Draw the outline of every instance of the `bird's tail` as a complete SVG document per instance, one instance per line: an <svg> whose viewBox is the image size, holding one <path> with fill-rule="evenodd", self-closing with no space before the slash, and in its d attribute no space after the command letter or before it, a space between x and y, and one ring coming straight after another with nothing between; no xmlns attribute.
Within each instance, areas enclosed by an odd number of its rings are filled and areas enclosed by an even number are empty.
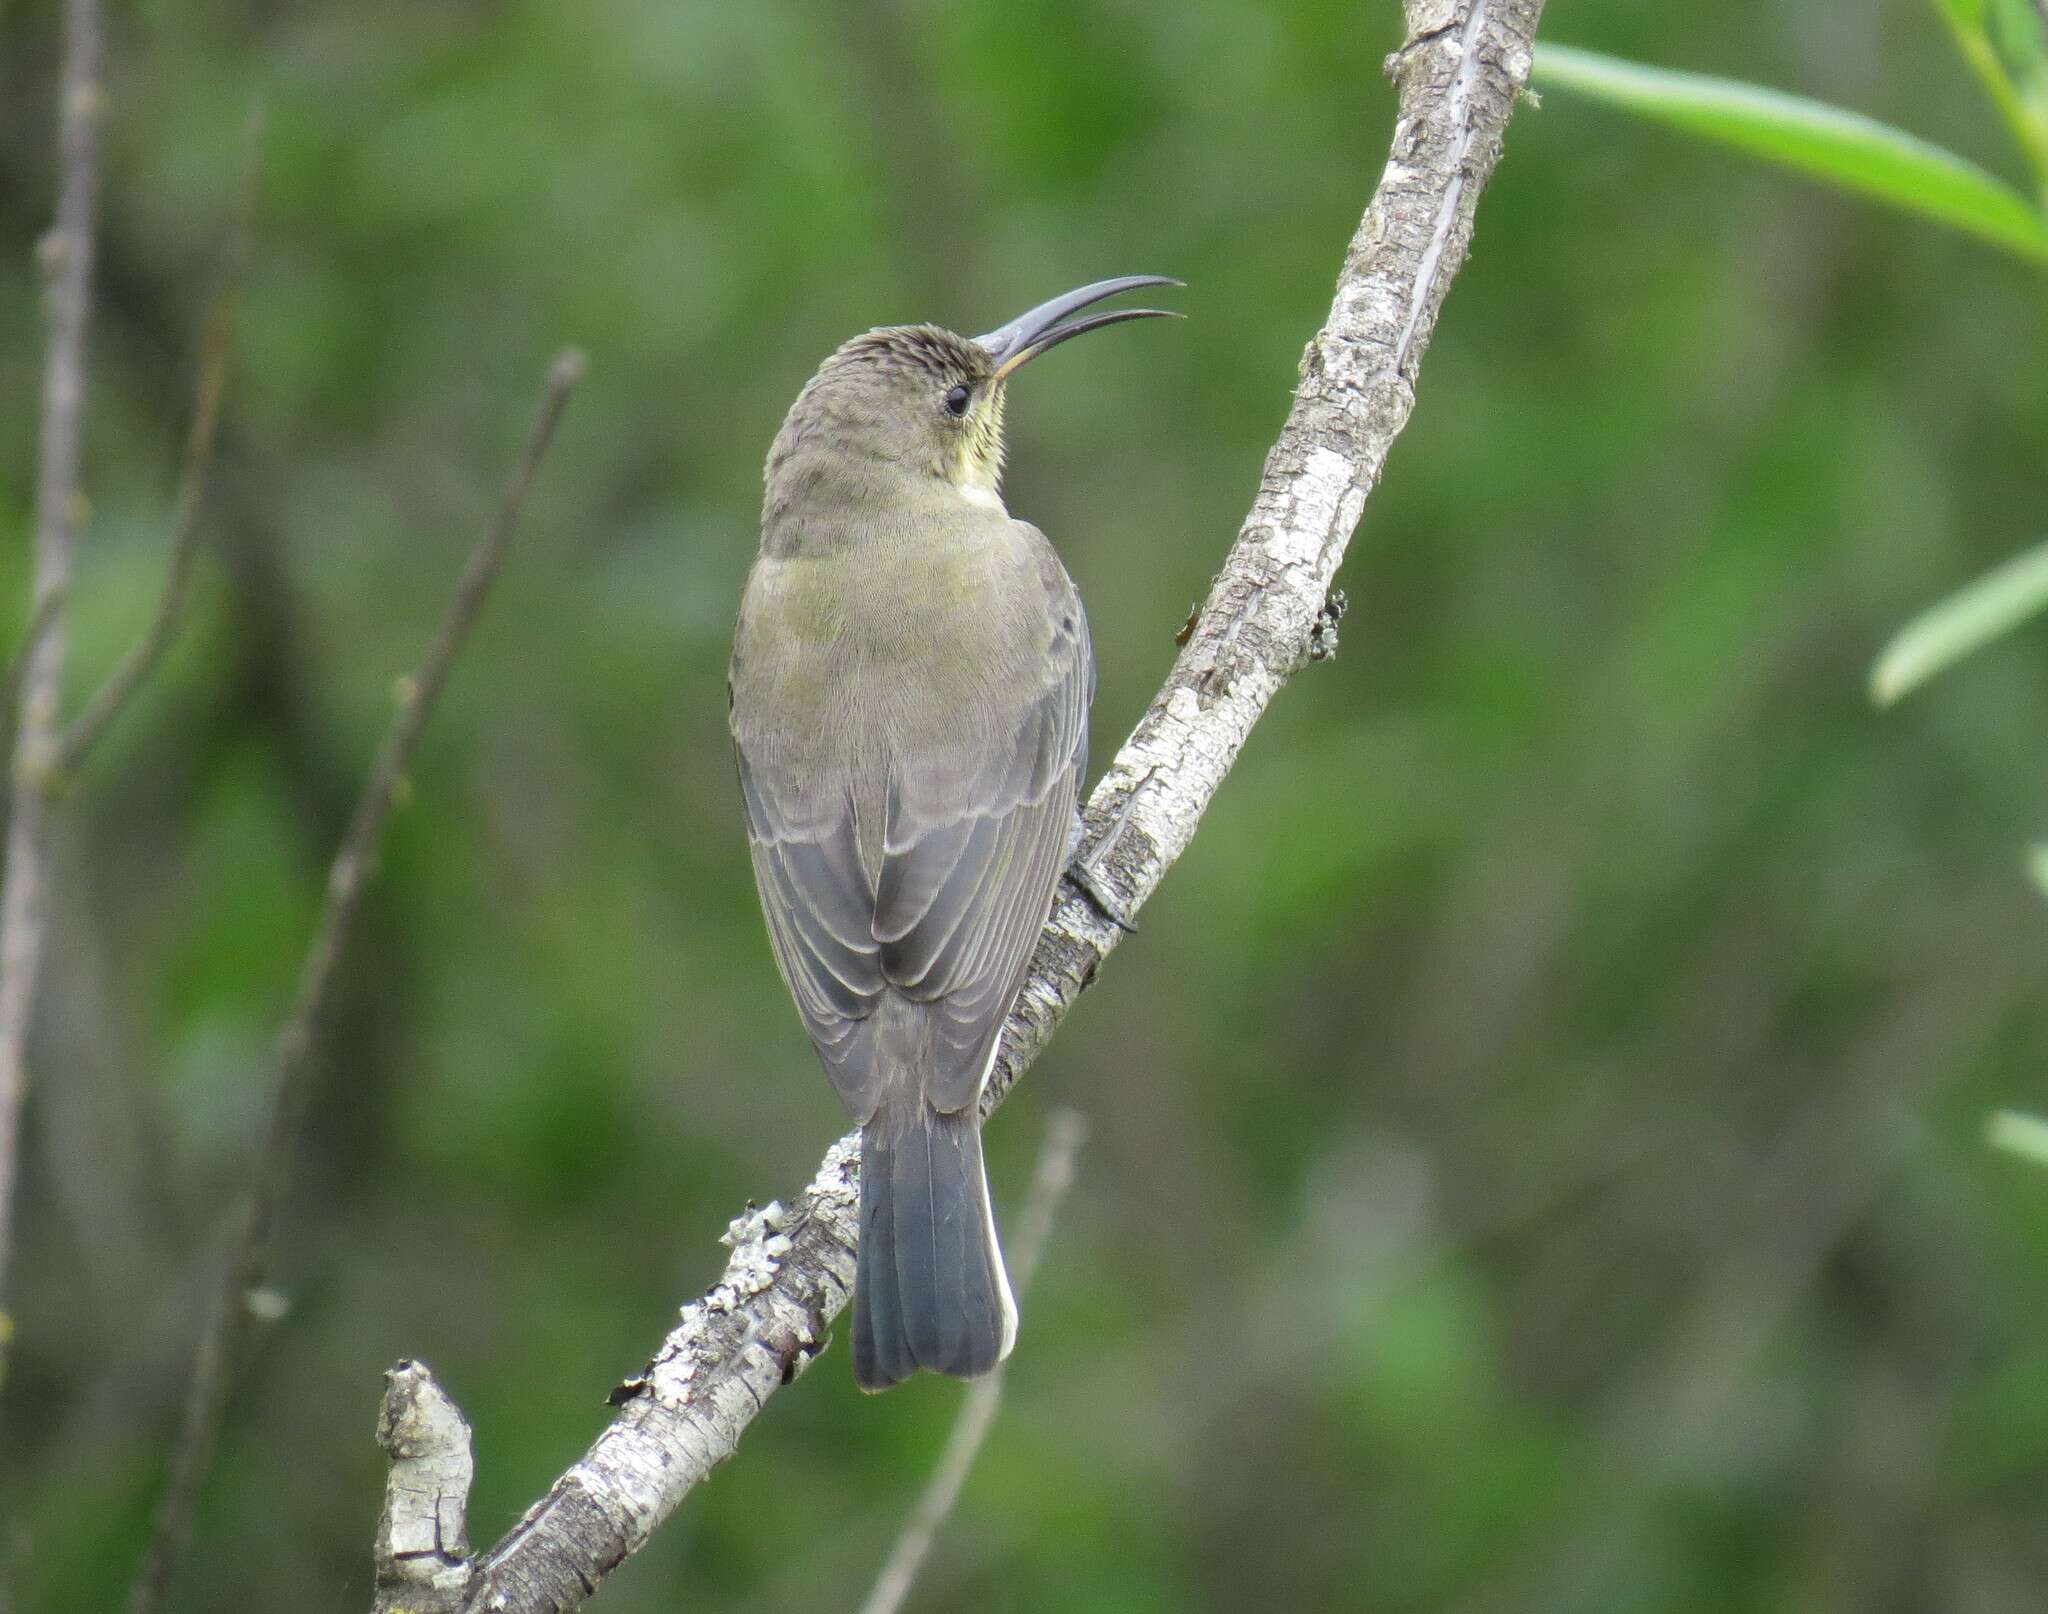
<svg viewBox="0 0 2048 1614"><path fill-rule="evenodd" d="M860 1223L852 1335L855 1379L865 1391L885 1390L922 1368L966 1379L987 1373L1008 1355L1015 1336L1016 1311L996 1235L983 1165L977 1108L971 1104L958 1114L939 1114L918 1096L891 1096L863 1128Z"/></svg>

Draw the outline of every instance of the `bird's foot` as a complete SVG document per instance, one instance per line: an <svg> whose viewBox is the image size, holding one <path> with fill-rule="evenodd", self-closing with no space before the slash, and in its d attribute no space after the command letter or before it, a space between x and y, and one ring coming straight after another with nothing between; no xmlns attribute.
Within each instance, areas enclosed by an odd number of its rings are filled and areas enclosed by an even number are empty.
<svg viewBox="0 0 2048 1614"><path fill-rule="evenodd" d="M1128 935L1138 934L1138 928L1115 893L1107 889L1098 877L1092 854L1076 858L1068 865L1064 876L1100 915Z"/></svg>

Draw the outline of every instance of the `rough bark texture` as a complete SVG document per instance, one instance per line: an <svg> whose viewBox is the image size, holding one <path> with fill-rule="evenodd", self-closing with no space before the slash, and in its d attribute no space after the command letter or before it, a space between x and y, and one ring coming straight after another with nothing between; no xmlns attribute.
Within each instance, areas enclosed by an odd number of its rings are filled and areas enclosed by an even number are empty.
<svg viewBox="0 0 2048 1614"><path fill-rule="evenodd" d="M376 1614L449 1614L461 1606L469 1581L466 1511L474 1467L469 1425L423 1363L406 1360L390 1369L376 1437L390 1458L385 1504L376 1539L377 1587Z"/></svg>
<svg viewBox="0 0 2048 1614"><path fill-rule="evenodd" d="M1499 157L1501 134L1527 76L1542 0L1406 0L1407 42L1387 63L1401 94L1390 160L1345 260L1328 321L1305 351L1295 403L1266 464L1257 497L1166 684L1089 799L1086 844L1092 882L1128 915L1140 907L1181 852L1264 707L1294 671L1334 647L1332 582L1365 500L1413 406L1416 371L1451 279L1467 254L1476 202ZM857 1227L858 1133L840 1138L796 1201L746 1213L728 1228L731 1256L721 1282L688 1306L642 1376L618 1390L618 1417L507 1536L475 1562L466 1610L559 1611L578 1607L736 1444L755 1412L815 1356L851 1288ZM998 1105L1124 933L1080 892L1063 887L1010 1020L983 1108Z"/></svg>

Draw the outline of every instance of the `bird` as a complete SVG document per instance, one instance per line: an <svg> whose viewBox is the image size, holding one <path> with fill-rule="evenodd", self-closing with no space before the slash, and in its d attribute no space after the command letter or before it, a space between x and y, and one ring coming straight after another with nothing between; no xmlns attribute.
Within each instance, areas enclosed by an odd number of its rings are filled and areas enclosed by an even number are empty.
<svg viewBox="0 0 2048 1614"><path fill-rule="evenodd" d="M1006 1019L1076 838L1095 674L1088 623L1077 589L1046 536L1008 513L1001 492L1005 385L1020 367L1081 333L1169 311L1129 307L1070 317L1126 290L1182 283L1156 274L1093 281L972 339L931 324L879 327L846 341L821 364L789 409L766 457L760 545L742 592L729 671L729 713L754 874L775 960L833 1088L861 1132L859 1223L851 1332L853 1376L862 1390L883 1391L922 1369L965 1379L988 1373L1011 1352L1018 1321L983 1170L979 1106Z"/></svg>

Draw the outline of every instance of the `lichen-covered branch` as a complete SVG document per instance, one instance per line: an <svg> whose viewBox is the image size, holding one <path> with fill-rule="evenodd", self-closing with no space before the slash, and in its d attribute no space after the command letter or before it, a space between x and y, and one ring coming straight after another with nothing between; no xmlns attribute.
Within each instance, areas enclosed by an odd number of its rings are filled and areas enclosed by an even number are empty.
<svg viewBox="0 0 2048 1614"><path fill-rule="evenodd" d="M86 348L91 316L100 121L104 97L101 79L101 18L97 0L67 0L59 118L59 194L55 224L39 244L47 282L50 328L41 398L33 600L21 668L4 882L0 884L0 1374L11 1330L5 1304L19 1148L19 1119L28 1079L28 1038L45 943L51 790L58 739L65 640L64 610L83 505L78 478L87 375Z"/></svg>
<svg viewBox="0 0 2048 1614"><path fill-rule="evenodd" d="M1140 907L1184 848L1266 704L1294 672L1332 647L1334 577L1363 506L1413 405L1417 370L1451 280L1465 258L1478 199L1499 158L1501 136L1527 74L1542 0L1405 0L1407 41L1388 63L1401 95L1390 158L1343 265L1329 317L1304 354L1296 396L1249 513L1165 685L1092 794L1086 812L1091 882L1127 914ZM859 1138L850 1133L832 1146L813 1181L793 1202L742 1215L726 1233L733 1250L721 1282L687 1307L643 1374L618 1391L619 1413L586 1453L502 1540L475 1561L466 1609L518 1614L575 1609L734 1448L751 1417L816 1355L853 1282ZM1062 889L1011 1017L983 1107L998 1105L1124 933L1078 890Z"/></svg>

